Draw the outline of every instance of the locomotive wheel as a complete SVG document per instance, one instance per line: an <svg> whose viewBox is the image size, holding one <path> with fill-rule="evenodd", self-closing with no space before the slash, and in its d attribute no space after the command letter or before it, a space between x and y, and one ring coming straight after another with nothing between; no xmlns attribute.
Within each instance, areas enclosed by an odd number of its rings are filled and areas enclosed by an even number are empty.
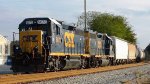
<svg viewBox="0 0 150 84"><path fill-rule="evenodd" d="M100 63L100 59L96 58L95 61L95 67L99 67L101 64Z"/></svg>
<svg viewBox="0 0 150 84"><path fill-rule="evenodd" d="M99 62L99 66L103 65L102 64L102 59L100 59Z"/></svg>
<svg viewBox="0 0 150 84"><path fill-rule="evenodd" d="M96 67L99 67L100 66L99 61L98 59L96 62Z"/></svg>
<svg viewBox="0 0 150 84"><path fill-rule="evenodd" d="M91 67L95 68L98 64L97 63L97 59L95 57L91 57L90 63Z"/></svg>
<svg viewBox="0 0 150 84"><path fill-rule="evenodd" d="M114 65L118 65L118 60L114 60Z"/></svg>
<svg viewBox="0 0 150 84"><path fill-rule="evenodd" d="M88 62L86 58L81 58L81 68L83 69L87 68L88 64Z"/></svg>
<svg viewBox="0 0 150 84"><path fill-rule="evenodd" d="M54 71L59 71L60 69L59 65L60 63L59 59L55 59L54 64Z"/></svg>
<svg viewBox="0 0 150 84"><path fill-rule="evenodd" d="M63 69L66 65L66 60L62 59L61 58L59 66L60 70L64 70Z"/></svg>
<svg viewBox="0 0 150 84"><path fill-rule="evenodd" d="M114 59L113 58L109 58L109 65L114 65Z"/></svg>
<svg viewBox="0 0 150 84"><path fill-rule="evenodd" d="M66 65L66 60L65 60L62 58L55 58L53 63L54 65L54 71L56 71L63 70L63 69Z"/></svg>

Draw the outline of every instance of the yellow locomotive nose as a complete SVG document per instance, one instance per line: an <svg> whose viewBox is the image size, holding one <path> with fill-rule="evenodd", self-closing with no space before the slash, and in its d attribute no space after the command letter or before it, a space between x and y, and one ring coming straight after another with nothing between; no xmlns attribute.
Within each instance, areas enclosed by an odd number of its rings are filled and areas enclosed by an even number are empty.
<svg viewBox="0 0 150 84"><path fill-rule="evenodd" d="M37 49L37 52L40 54L42 54L42 38L43 32L40 30L29 30L27 31L21 31L20 34L20 38L19 36L20 42L20 48L21 48L23 52L32 53L33 51L33 49Z"/></svg>

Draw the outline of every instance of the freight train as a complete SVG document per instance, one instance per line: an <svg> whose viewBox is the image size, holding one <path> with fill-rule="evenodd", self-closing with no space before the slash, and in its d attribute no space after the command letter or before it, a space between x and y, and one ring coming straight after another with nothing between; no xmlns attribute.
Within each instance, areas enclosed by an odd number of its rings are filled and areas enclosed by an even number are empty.
<svg viewBox="0 0 150 84"><path fill-rule="evenodd" d="M15 72L35 72L54 71L63 70L77 68L86 68L102 66L109 65L115 65L123 63L127 63L135 61L135 60L139 61L139 59L140 59L136 53L137 53L137 49L135 44L128 43L127 41L120 39L116 37L111 37L106 34L99 33L95 31L89 30L84 30L77 28L73 26L67 25L60 21L50 18L27 18L21 22L18 29L19 29L19 44L13 46L12 64L12 68L11 69Z"/></svg>

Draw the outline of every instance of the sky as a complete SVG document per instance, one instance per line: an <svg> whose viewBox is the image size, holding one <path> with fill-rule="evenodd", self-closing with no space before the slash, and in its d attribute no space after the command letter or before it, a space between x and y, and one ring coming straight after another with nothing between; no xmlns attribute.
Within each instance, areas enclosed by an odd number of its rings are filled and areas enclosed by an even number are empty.
<svg viewBox="0 0 150 84"><path fill-rule="evenodd" d="M20 22L21 23L25 18L34 17L48 17L67 22L68 23L77 23L77 19L84 11L84 0L38 0L0 0L0 34L6 36L10 40L12 40L12 32L18 32L18 27ZM137 35L137 42L139 46L143 49L150 43L150 18L150 0L86 0L87 2L87 11L94 11L111 13L117 15L121 15L127 18L127 20L132 27L134 31Z"/></svg>

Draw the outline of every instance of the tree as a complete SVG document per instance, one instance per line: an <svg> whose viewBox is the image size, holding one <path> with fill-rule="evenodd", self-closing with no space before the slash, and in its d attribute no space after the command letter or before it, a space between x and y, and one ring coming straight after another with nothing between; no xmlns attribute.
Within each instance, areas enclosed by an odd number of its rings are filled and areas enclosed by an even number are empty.
<svg viewBox="0 0 150 84"><path fill-rule="evenodd" d="M107 13L93 12L93 11L91 12L87 12L87 28L88 28L95 31L102 33L106 33L110 36L115 36L126 40L132 43L136 43L136 34L133 32L132 27L127 21L125 17L121 16L119 16ZM79 28L84 28L84 16L83 14L79 17L77 25Z"/></svg>
<svg viewBox="0 0 150 84"><path fill-rule="evenodd" d="M87 25L86 23L87 27L88 28L90 29L90 23L93 19L95 17L99 15L99 12L89 11L87 13L87 23L86 21ZM83 12L82 15L78 17L77 25L75 25L79 28L83 29L84 27L84 17L85 19L84 14Z"/></svg>

